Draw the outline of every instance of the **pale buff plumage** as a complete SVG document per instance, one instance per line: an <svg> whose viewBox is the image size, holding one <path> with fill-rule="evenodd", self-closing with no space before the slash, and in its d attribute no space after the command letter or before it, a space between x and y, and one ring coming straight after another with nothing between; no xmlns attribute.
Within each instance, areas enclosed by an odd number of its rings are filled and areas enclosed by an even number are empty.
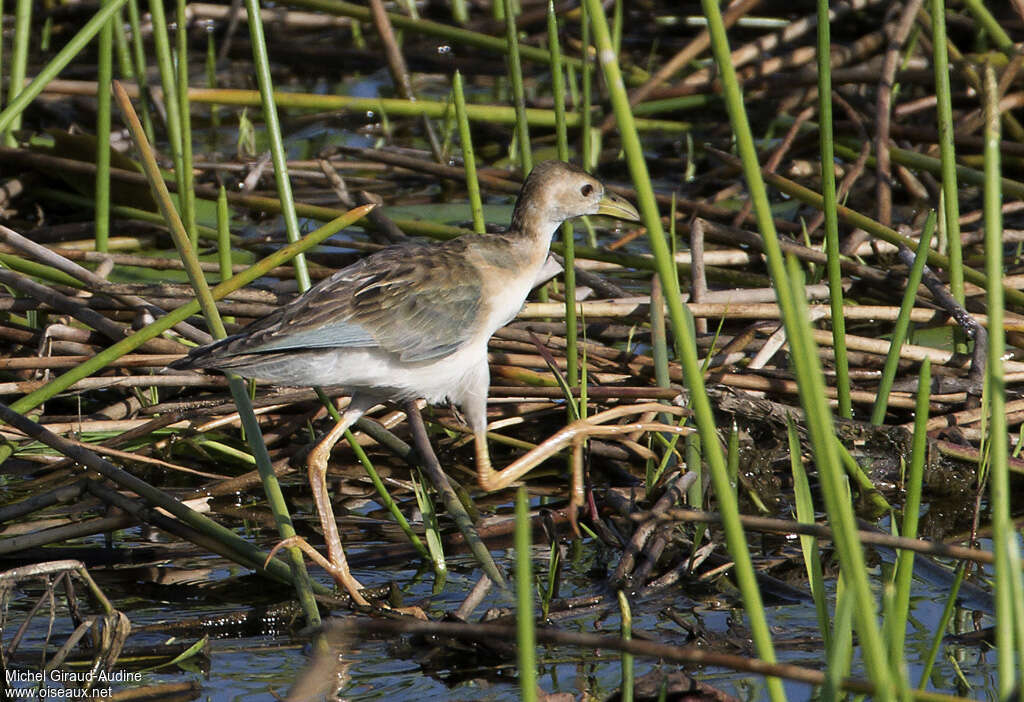
<svg viewBox="0 0 1024 702"><path fill-rule="evenodd" d="M496 330L511 321L521 308L546 259L553 234L564 220L587 214L604 214L638 221L636 209L584 171L560 161L545 161L535 166L517 198L509 230L499 234L467 235L443 243L406 245L381 250L334 274L279 310L226 339L194 350L173 367L219 369L280 385L342 386L353 396L342 420L310 454L310 478L337 580L359 600L358 583L349 575L326 490L325 477L328 453L346 429L368 409L382 400L403 401L422 398L433 404L449 400L461 407L474 434L480 483L486 489L497 489L485 439L488 385L487 342Z"/></svg>

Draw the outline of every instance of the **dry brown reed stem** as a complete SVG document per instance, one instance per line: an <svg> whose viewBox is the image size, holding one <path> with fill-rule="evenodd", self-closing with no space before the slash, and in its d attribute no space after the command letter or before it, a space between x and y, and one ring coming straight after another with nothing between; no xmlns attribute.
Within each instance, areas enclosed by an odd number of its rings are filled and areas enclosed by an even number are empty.
<svg viewBox="0 0 1024 702"><path fill-rule="evenodd" d="M136 525L136 519L130 515L120 514L115 516L93 518L64 525L38 529L29 533L13 536L6 536L0 540L0 557L28 549L40 547L124 529Z"/></svg>
<svg viewBox="0 0 1024 702"><path fill-rule="evenodd" d="M728 387L774 394L783 394L795 397L800 393L797 383L791 380L765 377L747 374L721 373L713 371L708 376L708 382ZM889 406L904 409L914 409L915 397L908 393L891 392L889 398ZM871 391L852 390L850 394L853 403L872 407L878 397L877 392ZM828 399L837 399L838 393L834 387L828 385L825 392Z"/></svg>
<svg viewBox="0 0 1024 702"><path fill-rule="evenodd" d="M90 377L76 382L69 387L68 391L103 390L118 388L174 387L179 386L206 387L228 387L225 379L214 376L186 375L148 375L146 376L110 376ZM21 381L0 383L0 396L17 394L21 395L30 393L46 385L50 381Z"/></svg>
<svg viewBox="0 0 1024 702"><path fill-rule="evenodd" d="M892 225L892 205L891 162L889 149L892 93L896 70L899 62L902 48L914 23L915 18L924 0L908 0L904 6L898 23L890 24L886 29L888 43L883 66L877 89L876 118L876 167L877 181L876 185L878 221L885 226Z"/></svg>
<svg viewBox="0 0 1024 702"><path fill-rule="evenodd" d="M39 262L53 267L88 285L101 289L107 285L107 281L95 273L84 268L46 247L32 241L15 231L0 225L0 240L17 250L33 258ZM135 295L115 295L115 299L126 307L158 316L166 314L164 310ZM174 327L176 331L192 341L202 344L212 342L212 337L207 333L196 328L186 322L182 322Z"/></svg>
<svg viewBox="0 0 1024 702"><path fill-rule="evenodd" d="M126 309L120 304L113 301L104 295L81 299L83 306L89 309L101 311L110 321L134 323L138 321L138 313ZM280 304L276 302L250 303L231 301L219 301L218 310L223 314L235 315L241 317L262 317L274 311ZM47 304L27 298L0 297L0 311L21 313L34 310L46 313L60 312ZM171 307L177 307L190 302L195 298L160 296L151 298Z"/></svg>
<svg viewBox="0 0 1024 702"><path fill-rule="evenodd" d="M62 294L27 277L10 270L0 270L0 282L36 299L64 313L69 314L87 326L99 332L113 341L120 341L129 335L130 330L115 323L105 317L90 309L79 300ZM170 340L157 338L144 343L142 348L153 352L164 353L172 353L185 350L183 345Z"/></svg>
<svg viewBox="0 0 1024 702"><path fill-rule="evenodd" d="M676 646L659 643L638 638L624 639L618 636L573 633L551 628L537 628L536 639L539 644L576 647L586 651L601 649L624 651L639 656L697 666L714 666L766 676L773 676L817 686L826 684L825 673L820 670L783 663L768 663L760 659L745 656L712 652L696 645ZM474 624L422 621L410 617L386 619L380 618L352 617L332 619L325 623L324 629L334 649L328 657L338 660L338 649L353 647L352 637L360 634L428 636L465 641L475 641L486 645L515 639L517 628L513 625ZM875 691L870 682L862 679L844 678L842 688L849 691L871 694ZM922 693L924 699L939 700L946 702L969 702L966 698L930 693ZM720 695L720 691L707 691L708 695ZM325 674L328 669L321 667L318 672ZM329 674L337 674L332 668Z"/></svg>
<svg viewBox="0 0 1024 702"><path fill-rule="evenodd" d="M98 454L118 458L125 462L133 462L155 467L163 468L180 473L188 474L210 479L221 480L226 479L230 476L216 473L211 473L194 469L147 456L138 451L128 452L100 445L78 441L71 441L76 445L93 451Z"/></svg>
<svg viewBox="0 0 1024 702"><path fill-rule="evenodd" d="M766 172L775 173L783 159L790 151L803 126L817 111L817 105L810 105L801 111L787 130L782 140L764 163L763 168ZM748 198L732 221L732 227L738 227L746 219L753 207L753 202Z"/></svg>
<svg viewBox="0 0 1024 702"><path fill-rule="evenodd" d="M259 14L264 23L271 24L276 28L301 29L308 29L320 32L332 27L337 28L351 27L352 22L351 18L340 16L294 10L285 10L279 6L272 9L262 9ZM185 10L187 20L225 20L232 16L231 6L207 3L189 3ZM143 34L151 34L151 26L145 25ZM237 13L242 21L247 21L245 12Z"/></svg>
<svg viewBox="0 0 1024 702"><path fill-rule="evenodd" d="M227 426L231 426L237 428L241 428L241 421L238 412L234 411L226 415L218 417L198 425L194 427L194 433L201 434L216 429ZM271 404L260 407L254 407L254 413L257 418L281 410L289 405L283 404ZM171 443L172 439L164 439L152 444L155 450L165 449Z"/></svg>
<svg viewBox="0 0 1024 702"><path fill-rule="evenodd" d="M90 359L91 356L77 355L79 356L53 356L39 357L35 356L0 358L0 370L37 369L53 369L74 367ZM131 354L123 356L108 364L107 368L124 368L147 367L163 368L171 362L180 358L182 354Z"/></svg>
<svg viewBox="0 0 1024 702"><path fill-rule="evenodd" d="M816 17L810 16L803 20L792 23L779 32L764 36L733 51L731 55L733 65L738 68L737 77L742 85L761 82L766 75L783 82L787 88L793 86L793 76L788 74L778 75L783 68L807 67L814 62L816 50L814 46L802 46L792 50L788 54L778 55L778 47L812 31L816 25ZM833 45L831 60L833 70L871 55L885 44L885 32L877 31L861 37L846 46ZM694 94L712 87L716 74L712 69L700 69L670 87L652 90L651 97L661 98ZM739 68L756 60L758 65ZM864 5L878 3L880 0L871 0Z"/></svg>
<svg viewBox="0 0 1024 702"><path fill-rule="evenodd" d="M758 303L750 304L723 302L700 304L688 302L687 307L695 317L706 317L710 319L733 319L781 320L781 314L776 303ZM649 298L628 298L624 300L612 300L579 303L578 310L588 318L615 318L646 315L646 309L649 305ZM844 309L844 319L871 321L895 321L900 309L894 306L863 305ZM520 319L526 320L559 317L558 309L565 309L561 303L527 303L520 315ZM911 321L918 323L947 324L947 316L943 311L915 307L911 312ZM826 305L808 305L810 312L824 319L831 319L831 309ZM987 325L987 315L973 314L974 319L983 325ZM1016 330L1023 320L1015 320L1008 328Z"/></svg>
<svg viewBox="0 0 1024 702"><path fill-rule="evenodd" d="M665 63L642 85L629 93L630 105L635 106L645 100L653 90L667 81L684 66L706 51L710 45L710 35L707 29L703 29L698 35L688 42L686 46ZM730 27L760 4L761 0L740 0L731 5L723 15L723 23L726 29ZM614 114L609 114L600 127L603 134L609 132L616 124Z"/></svg>
<svg viewBox="0 0 1024 702"><path fill-rule="evenodd" d="M396 40L394 31L382 0L370 0L371 17L385 50L385 54L394 87L400 97L412 101L416 99L413 89L412 82L403 56ZM420 120L435 158L439 163L442 159L441 147L429 117L423 115Z"/></svg>
<svg viewBox="0 0 1024 702"><path fill-rule="evenodd" d="M948 366L956 368L964 368L969 365L969 359L964 359L953 352L919 345L904 344L900 350L900 358L905 360L922 361L926 358L930 360L933 366ZM886 340L848 335L846 337L846 344L849 349L883 355L888 354L890 342ZM830 346L831 332L824 330L813 330L813 338L819 346ZM1006 360L1003 367L1007 372L1018 373L1024 372L1024 362Z"/></svg>
<svg viewBox="0 0 1024 702"><path fill-rule="evenodd" d="M705 219L704 224L708 238L734 245L747 245L759 251L763 251L763 240L758 233L735 227L731 227ZM827 263L826 253L785 238L780 238L779 245L784 254L797 256L800 260L823 264ZM843 272L870 281L885 282L889 277L886 272L843 258L840 262Z"/></svg>
<svg viewBox="0 0 1024 702"><path fill-rule="evenodd" d="M159 258L151 256L109 252L105 253L67 248L67 242L63 242L58 246L53 246L52 250L68 260L98 263L104 260L109 260L118 266L130 266L158 270L184 270L184 265L180 258ZM289 266L269 270L268 277L284 279L294 278L294 270ZM310 272L313 277L323 278L333 273L333 269L329 269L322 266L312 265ZM219 264L215 262L200 262L203 272L216 274L220 272ZM249 267L244 264L233 264L232 269L233 273L240 273ZM0 245L0 253L15 253L14 248ZM108 283L107 289L116 290L118 284ZM90 240L89 245L94 245Z"/></svg>
<svg viewBox="0 0 1024 702"><path fill-rule="evenodd" d="M95 432L122 432L129 431L148 424L151 420L141 419L109 420L82 419L74 421L44 422L39 424L55 435ZM11 427L3 426L0 430L0 435L22 439L26 436ZM184 420L179 420L163 426L185 430L190 424Z"/></svg>
<svg viewBox="0 0 1024 702"><path fill-rule="evenodd" d="M136 284L130 283L107 283L100 292L105 294L114 293L129 293L138 292L152 299L191 299L190 288L187 284L169 282L159 283ZM218 302L227 301L263 303L275 306L280 306L282 296L269 290L254 288L242 288L231 293ZM287 269L285 273L285 283L291 283L287 279L291 274L291 270Z"/></svg>
<svg viewBox="0 0 1024 702"><path fill-rule="evenodd" d="M897 536L874 530L857 530L862 543L912 551L932 556L950 558L984 564L991 564L995 561L992 552L953 544ZM813 536L819 539L828 540L832 539L832 529L828 526L760 516L740 515L740 521L746 529L765 533L796 534ZM721 523L721 515L717 513L676 507L663 512L645 511L632 514L630 518L639 523L654 520L661 522L693 522L715 524Z"/></svg>
<svg viewBox="0 0 1024 702"><path fill-rule="evenodd" d="M344 153L414 171L465 182L465 170L460 167L443 165L430 161L381 149L369 149L345 146L337 148ZM521 182L507 178L508 173L494 169L478 169L477 173L480 184L494 191L517 195L521 187Z"/></svg>
<svg viewBox="0 0 1024 702"><path fill-rule="evenodd" d="M705 239L705 231L704 220L697 218L690 228L691 270L691 298L694 303L702 303L709 302L708 295L708 285L706 276ZM651 302L660 309L664 309L663 291L660 286L660 279L656 274L652 279ZM694 318L696 334L702 335L708 333L708 322L706 318ZM658 325L663 327L664 321L663 315Z"/></svg>
<svg viewBox="0 0 1024 702"><path fill-rule="evenodd" d="M614 571L608 580L609 590L620 590L628 575L636 568L638 555L644 552L649 568L651 563L657 562L664 544L663 540L655 552L643 550L645 546L659 525L655 519L637 520L637 526ZM663 492L649 512L653 514L663 513L684 497L688 486L697 478L697 473L693 471L679 472L668 481ZM638 573L632 585L633 588L647 580L642 574Z"/></svg>
<svg viewBox="0 0 1024 702"><path fill-rule="evenodd" d="M985 408L972 408L944 415L930 417L926 425L928 432L947 427L972 424L982 421L985 415ZM1005 408L1008 415L1024 411L1024 400L1007 401ZM903 427L912 429L912 423Z"/></svg>

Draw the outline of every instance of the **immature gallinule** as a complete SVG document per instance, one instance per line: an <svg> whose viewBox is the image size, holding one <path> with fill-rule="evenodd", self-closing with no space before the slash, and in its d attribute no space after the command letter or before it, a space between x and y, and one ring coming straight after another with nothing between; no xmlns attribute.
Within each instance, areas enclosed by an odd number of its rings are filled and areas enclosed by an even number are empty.
<svg viewBox="0 0 1024 702"><path fill-rule="evenodd" d="M404 245L381 250L332 275L296 299L230 337L196 349L172 366L179 368L219 369L279 385L344 387L352 398L340 421L315 447L308 458L309 478L336 580L359 602L365 602L358 591L361 586L349 572L327 491L326 471L329 454L342 435L364 412L382 401L403 402L423 397L428 403L452 402L461 407L474 434L479 484L486 490L499 489L505 483L491 465L486 439L486 407L489 384L487 345L492 334L515 317L538 280L554 233L563 221L582 215L600 214L637 221L638 211L624 199L607 191L597 179L569 164L554 160L537 163L519 193L508 232L498 234L466 235L443 243Z"/></svg>

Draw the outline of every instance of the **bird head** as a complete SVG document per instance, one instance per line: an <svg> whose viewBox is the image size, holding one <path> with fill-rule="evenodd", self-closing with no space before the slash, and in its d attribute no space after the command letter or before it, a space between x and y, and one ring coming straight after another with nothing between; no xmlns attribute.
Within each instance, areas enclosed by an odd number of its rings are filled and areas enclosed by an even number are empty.
<svg viewBox="0 0 1024 702"><path fill-rule="evenodd" d="M599 214L632 221L640 221L639 213L633 205L623 198L607 190L600 181L576 166L557 160L539 162L533 169L522 187L513 212L511 229L525 232L540 229L551 233L565 220L584 215Z"/></svg>

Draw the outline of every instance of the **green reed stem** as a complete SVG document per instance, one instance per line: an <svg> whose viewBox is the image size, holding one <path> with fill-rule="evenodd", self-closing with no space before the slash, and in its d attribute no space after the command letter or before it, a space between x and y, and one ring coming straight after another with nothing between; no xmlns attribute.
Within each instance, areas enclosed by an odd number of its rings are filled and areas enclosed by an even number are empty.
<svg viewBox="0 0 1024 702"><path fill-rule="evenodd" d="M851 505L843 497L840 458L837 450L819 357L811 337L802 286L802 274L794 258L787 267L780 248L756 151L734 67L731 62L728 42L719 6L714 0L702 0L713 52L719 70L725 99L759 229L764 240L764 249L777 296L791 350L792 362L805 412L812 448L821 478L828 513L835 532L835 540L844 574L849 580L856 602L855 613L866 667L872 676L880 699L891 700L891 687L881 638L876 621L876 606L873 599ZM784 694L776 678L776 689L770 690L781 698Z"/></svg>
<svg viewBox="0 0 1024 702"><path fill-rule="evenodd" d="M452 17L457 24L464 25L468 23L469 19L469 13L466 0L452 0Z"/></svg>
<svg viewBox="0 0 1024 702"><path fill-rule="evenodd" d="M821 700L838 700L844 698L842 691L843 679L849 676L853 651L853 618L854 600L841 574L836 583L836 599L834 619L832 624L833 632L833 645L827 656L826 680L822 688Z"/></svg>
<svg viewBox="0 0 1024 702"><path fill-rule="evenodd" d="M123 80L135 81L135 75L131 60L131 50L129 46L127 35L124 24L124 18L122 12L119 10L112 21L114 44L116 48L117 64L120 78Z"/></svg>
<svg viewBox="0 0 1024 702"><path fill-rule="evenodd" d="M995 642L999 679L997 685L999 697L1007 700L1019 684L1020 664L1016 643L1024 648L1024 640L1015 642L1019 634L1015 598L1021 598L1021 590L1019 541L1012 522L1009 500L1011 493L1008 465L1008 444L1006 408L1006 391L1003 362L1005 347L1003 287L991 284L987 292L988 333L987 382L991 413L989 435L990 475L989 479L993 550L995 560L993 589L996 603L996 623ZM985 111L984 146L984 171L985 179L983 196L985 271L991 281L999 280L1003 274L1002 199L1000 172L1000 132L999 97L994 67L986 62L983 76Z"/></svg>
<svg viewBox="0 0 1024 702"><path fill-rule="evenodd" d="M907 337L910 326L910 316L915 304L916 296L922 277L936 221L935 210L930 213L923 229L914 262L908 275L906 287L897 319L893 331L889 349L879 384L878 394L872 412L870 422L878 427L884 423L888 399L900 359L900 350Z"/></svg>
<svg viewBox="0 0 1024 702"><path fill-rule="evenodd" d="M929 409L931 371L929 360L925 359L920 368L910 463L906 485L906 495L903 511L903 521L900 537L916 538L920 513L924 466L928 449L927 424ZM906 685L905 642L915 554L909 550L901 550L897 558L895 585L891 621L886 622L890 635L888 646L892 672L901 685Z"/></svg>
<svg viewBox="0 0 1024 702"><path fill-rule="evenodd" d="M218 85L217 74L217 53L214 36L213 27L209 26L206 33L207 37L207 48L205 65L206 79L206 87L210 89L217 89ZM210 107L211 144L216 144L217 135L217 131L220 125L220 112L219 107L215 102Z"/></svg>
<svg viewBox="0 0 1024 702"><path fill-rule="evenodd" d="M561 226L563 249L563 254L566 339L566 374L570 388L579 385L578 325L576 310L575 245L573 223L565 222ZM548 0L547 12L548 49L551 56L552 89L556 124L556 141L558 158L563 161L569 161L569 152L565 103L566 95L557 18L555 14L553 0Z"/></svg>
<svg viewBox="0 0 1024 702"><path fill-rule="evenodd" d="M533 701L537 700L536 639L534 613L533 580L531 555L532 551L532 533L527 490L522 486L517 489L515 508L515 570L517 609L517 653L520 699Z"/></svg>
<svg viewBox="0 0 1024 702"><path fill-rule="evenodd" d="M678 112L686 110L693 110L706 108L721 102L720 96L712 94L698 94L672 98L646 101L633 106L633 115L644 115L657 114L665 112Z"/></svg>
<svg viewBox="0 0 1024 702"><path fill-rule="evenodd" d="M127 0L128 15L131 32L133 71L134 79L138 87L141 112L143 123L147 137L151 143L155 140L155 133L149 101L149 91L145 53L138 4L138 0Z"/></svg>
<svg viewBox="0 0 1024 702"><path fill-rule="evenodd" d="M580 14L582 51L587 60L583 62L581 73L581 105L577 105L576 115L579 119L581 130L581 158L584 169L595 170L597 163L597 156L591 140L592 127L592 100L593 68L589 59L591 50L590 38L591 26L586 3L581 3Z"/></svg>
<svg viewBox="0 0 1024 702"><path fill-rule="evenodd" d="M162 0L149 0L150 13L152 21L152 33L164 100L168 144L174 165L174 172L179 198L184 198L185 186L185 170L182 145L182 128L180 108L181 102L177 95L176 74L170 46L168 26Z"/></svg>
<svg viewBox="0 0 1024 702"><path fill-rule="evenodd" d="M231 277L233 268L232 253L229 224L230 216L228 202L225 188L221 184L217 201L217 246L221 280L226 280Z"/></svg>
<svg viewBox="0 0 1024 702"><path fill-rule="evenodd" d="M963 305L965 298L964 293L963 260L959 219L959 199L955 154L954 129L952 113L944 0L931 0L930 4L937 115L941 170L942 191L944 196L944 210L945 230L948 243L950 290L955 299Z"/></svg>
<svg viewBox="0 0 1024 702"><path fill-rule="evenodd" d="M287 168L287 160L279 123L267 50L258 0L246 0L245 3L264 119L269 140L276 184L282 207L288 241L293 243L299 240L300 233L290 181ZM299 290L304 291L310 287L311 283L304 256L297 256L294 263Z"/></svg>
<svg viewBox="0 0 1024 702"><path fill-rule="evenodd" d="M219 189L219 195L217 201L217 246L220 281L222 282L232 277L233 267L230 228L230 212L227 200L225 188L222 184ZM234 317L224 317L225 321L231 323L235 321Z"/></svg>
<svg viewBox="0 0 1024 702"><path fill-rule="evenodd" d="M193 168L193 143L191 129L191 107L189 97L188 33L185 8L186 0L176 0L176 29L177 64L176 69L177 95L180 102L179 109L181 123L182 175L181 181L182 189L178 194L184 225L193 249L197 247L198 237L196 230L196 213Z"/></svg>
<svg viewBox="0 0 1024 702"><path fill-rule="evenodd" d="M120 107L135 141L143 167L161 211L164 216L177 249L212 334L217 340L226 337L226 332L198 259L194 246L174 206L140 122L126 93L119 83L114 83L114 90ZM239 376L225 373L247 439L281 538L288 539L296 535L287 506L244 382ZM316 627L320 621L319 611L313 596L311 581L306 570L301 550L297 547L289 547L288 553L297 594L309 624Z"/></svg>
<svg viewBox="0 0 1024 702"><path fill-rule="evenodd" d="M16 82L13 72L9 92L10 97L7 105L0 114L0 133L6 133L20 123L20 116L24 110L44 89L98 33L103 26L114 16L125 0L111 0L108 4L102 7L65 45L46 65L27 86L22 87L24 82L24 73ZM27 2L30 0L19 0L19 2Z"/></svg>
<svg viewBox="0 0 1024 702"><path fill-rule="evenodd" d="M363 98L340 95L322 95L305 93L277 92L272 95L278 108L324 110L322 111L381 112L394 116L425 116L442 120L450 107L446 101L418 100L414 101L392 98ZM248 90L191 88L190 97L193 102L240 106L260 106L261 98L259 92ZM509 125L517 124L516 108L504 105L485 105L469 103L465 109L470 120ZM641 131L659 131L673 133L689 132L692 126L688 123L666 120L635 119L635 127ZM530 126L553 128L556 124L553 110L526 108L525 113ZM581 114L569 113L566 117L568 127L575 128L581 125Z"/></svg>
<svg viewBox="0 0 1024 702"><path fill-rule="evenodd" d="M803 295L803 277L796 258L790 257L788 261L788 275L781 280L789 285L793 317L785 325L798 386L829 520L834 532L833 541L839 554L842 576L852 592L848 594L854 599L854 618L867 668L880 699L893 699L887 660L876 616L877 608L872 595L863 552L857 532L856 522L841 466L840 443L833 432L831 413L826 398L824 380L816 347L811 337L810 318ZM878 495L868 480L868 494Z"/></svg>
<svg viewBox="0 0 1024 702"><path fill-rule="evenodd" d="M614 0L612 12L611 41L613 50L617 56L621 56L621 46L623 30L623 4L621 0Z"/></svg>
<svg viewBox="0 0 1024 702"><path fill-rule="evenodd" d="M445 578L448 571L444 548L435 505L428 491L426 485L428 478L424 476L421 468L417 468L411 476L414 494L418 508L422 515L422 521L428 555L427 559L432 565L436 574L440 578Z"/></svg>
<svg viewBox="0 0 1024 702"><path fill-rule="evenodd" d="M920 677L918 681L917 689L923 691L931 679L931 673L939 651L943 647L946 637L946 632L954 614L958 609L958 595L967 570L967 562L961 561L957 566L950 591L946 599L942 615L934 626L934 635L928 651L922 662Z"/></svg>
<svg viewBox="0 0 1024 702"><path fill-rule="evenodd" d="M1014 50L1014 42L1003 28L1000 23L991 13L980 0L963 0L964 5L975 19L982 27L995 46L1012 57Z"/></svg>
<svg viewBox="0 0 1024 702"><path fill-rule="evenodd" d="M839 416L848 419L852 417L852 406L850 394L849 368L845 340L845 321L843 315L843 296L839 241L834 161L832 114L831 49L828 0L817 0L817 52L819 107L819 130L822 189L824 207L828 280L829 284L832 328Z"/></svg>
<svg viewBox="0 0 1024 702"><path fill-rule="evenodd" d="M730 487L725 460L718 438L716 421L707 396L697 357L695 342L683 308L674 266L661 224L657 206L625 87L612 46L607 21L599 0L584 0L594 34L598 59L605 77L622 140L623 148L637 193L637 199L667 303L675 339L676 353L689 389L695 418L701 437L724 524L729 551L735 562L735 573L745 604L756 649L760 657L772 663L776 660L770 634L743 529L739 521L739 509ZM779 678L768 678L769 691L773 700L786 699Z"/></svg>
<svg viewBox="0 0 1024 702"><path fill-rule="evenodd" d="M471 209L474 229L477 233L486 233L486 224L483 213L481 194L477 173L470 126L466 111L466 104L461 73L456 69L452 81L452 88L463 158L468 196Z"/></svg>
<svg viewBox="0 0 1024 702"><path fill-rule="evenodd" d="M16 0L15 9L15 19L8 92L8 104L12 103L22 88L26 76L30 39L30 30L33 6L31 0ZM13 135L13 131L20 128L21 122L20 112L10 123L9 130L0 130L5 132L4 137L5 144L9 146L16 146L16 141Z"/></svg>
<svg viewBox="0 0 1024 702"><path fill-rule="evenodd" d="M731 489L714 416L697 360L695 343L683 307L674 266L657 210L654 194L625 86L612 47L606 18L599 0L586 0L599 60L623 142L623 146L637 192L637 199L647 230L650 246L665 295L676 341L676 351L690 395L694 416L702 441L722 515L729 552L735 563L735 574L750 621L753 638L760 658L774 662L775 655L761 597L743 530L739 522L739 509ZM786 699L779 678L768 677L769 692L773 700Z"/></svg>
<svg viewBox="0 0 1024 702"><path fill-rule="evenodd" d="M815 608L819 631L823 639L826 653L832 649L832 629L824 584L824 578L817 540L812 536L800 535L800 541L804 564ZM815 523L815 510L810 485L802 458L802 453L799 436L796 425L791 416L787 416L787 433L794 492L796 517L799 522L807 524Z"/></svg>
<svg viewBox="0 0 1024 702"><path fill-rule="evenodd" d="M634 666L634 656L624 651L621 655L621 682L619 699L623 702L633 702L634 698L635 675ZM620 634L622 639L628 641L632 639L632 616L629 601L625 593L620 589L617 593L621 619Z"/></svg>
<svg viewBox="0 0 1024 702"><path fill-rule="evenodd" d="M98 39L97 74L96 160L95 195L96 204L94 213L95 231L94 237L96 250L100 252L107 252L110 229L110 173L111 97L110 86L113 76L113 25L117 18L116 15L101 28Z"/></svg>
<svg viewBox="0 0 1024 702"><path fill-rule="evenodd" d="M512 85L513 93L513 99L516 115L516 131L520 153L520 165L524 178L533 168L532 147L529 136L529 128L525 113L526 105L518 38L518 31L515 20L516 16L516 11L512 0L503 0L506 30L507 56L508 71Z"/></svg>

